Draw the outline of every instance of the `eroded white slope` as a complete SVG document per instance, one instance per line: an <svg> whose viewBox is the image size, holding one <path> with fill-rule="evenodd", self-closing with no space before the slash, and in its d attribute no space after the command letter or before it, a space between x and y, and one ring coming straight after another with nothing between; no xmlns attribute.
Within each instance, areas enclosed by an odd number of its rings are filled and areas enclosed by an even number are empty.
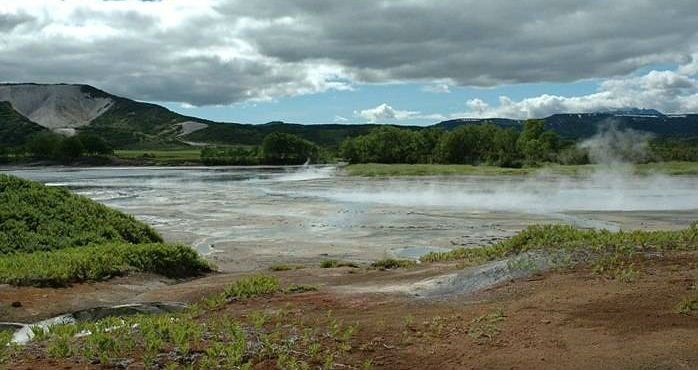
<svg viewBox="0 0 698 370"><path fill-rule="evenodd" d="M45 85L17 84L15 85L0 85L0 101L9 101L16 111L40 125L50 129L55 130L83 127L106 111L113 103L112 99L104 97L94 97L82 91L79 85Z"/></svg>

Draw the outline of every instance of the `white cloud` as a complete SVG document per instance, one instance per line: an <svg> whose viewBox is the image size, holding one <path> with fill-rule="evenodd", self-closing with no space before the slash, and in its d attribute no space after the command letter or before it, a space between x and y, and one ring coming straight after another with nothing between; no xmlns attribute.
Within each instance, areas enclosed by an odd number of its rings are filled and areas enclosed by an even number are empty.
<svg viewBox="0 0 698 370"><path fill-rule="evenodd" d="M421 112L396 109L385 103L384 103L372 108L370 108L358 111L354 111L355 115L364 119L372 123L381 122L413 120L425 120L438 121L446 118L440 114L425 114Z"/></svg>
<svg viewBox="0 0 698 370"><path fill-rule="evenodd" d="M604 81L600 84L599 91L588 95L566 97L546 94L515 101L506 96L500 96L498 105L492 106L480 99L471 99L466 104L470 110L463 113L452 114L452 116L516 118L520 119L545 117L557 113L572 113L589 112L632 107L657 109L666 113L681 113L698 112L698 82L694 67L698 55L694 55L693 61L689 64L680 67L675 71L651 71L643 75L611 79Z"/></svg>
<svg viewBox="0 0 698 370"><path fill-rule="evenodd" d="M367 120L370 122L375 122L389 120L404 120L413 118L420 113L415 111L398 110L385 103L384 103L372 108L370 108L353 112L358 116Z"/></svg>
<svg viewBox="0 0 698 370"><path fill-rule="evenodd" d="M333 121L339 123L349 122L348 121L348 119L342 116L338 115L336 115Z"/></svg>

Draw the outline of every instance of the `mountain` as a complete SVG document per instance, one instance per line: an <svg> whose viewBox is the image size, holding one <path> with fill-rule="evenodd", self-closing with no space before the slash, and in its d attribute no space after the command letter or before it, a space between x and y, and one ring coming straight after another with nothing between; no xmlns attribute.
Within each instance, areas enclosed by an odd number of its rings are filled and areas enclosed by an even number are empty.
<svg viewBox="0 0 698 370"><path fill-rule="evenodd" d="M43 128L70 135L79 132L91 132L103 137L116 147L124 147L142 145L181 145L179 136L191 132L192 122L201 124L197 129L204 128L208 121L178 114L158 105L140 102L110 94L88 85L62 84L26 84L0 84L0 102L10 103L11 108L29 121ZM7 121L0 119L0 130L8 126Z"/></svg>
<svg viewBox="0 0 698 370"><path fill-rule="evenodd" d="M574 113L556 114L543 118L546 128L556 131L560 136L570 139L576 139L589 137L595 134L602 128L612 125L621 130L628 129L649 132L661 137L698 137L698 114L666 115L656 110L631 108L622 110L590 113ZM522 128L524 120L517 120L497 118L489 119L472 119L464 118L440 122L435 126L447 129L453 129L462 125L473 124L492 123L501 127Z"/></svg>
<svg viewBox="0 0 698 370"><path fill-rule="evenodd" d="M345 138L366 134L378 124L296 124L277 121L259 125L215 122L199 118L182 115L155 104L140 102L111 94L88 85L72 84L53 84L8 83L0 85L0 145L7 146L20 145L36 132L51 130L70 135L79 132L88 132L102 137L116 148L161 148L171 146L214 144L259 145L265 136L272 132L283 132L297 135L324 146L338 146ZM619 129L628 128L650 132L660 136L698 137L698 114L676 115L666 115L652 109L627 108L618 110L592 113L568 114L557 114L544 118L547 128L555 130L563 137L573 139L591 136L604 126L614 123ZM501 118L481 119L462 118L440 122L432 126L449 130L464 125L472 124L493 123L499 126L520 129L525 121ZM400 126L417 130L422 128L415 126Z"/></svg>
<svg viewBox="0 0 698 370"><path fill-rule="evenodd" d="M92 96L83 86L71 85L3 84L0 88L0 101L9 101L15 110L30 120L51 129L75 128L84 126L107 110L113 104L113 100L106 96Z"/></svg>

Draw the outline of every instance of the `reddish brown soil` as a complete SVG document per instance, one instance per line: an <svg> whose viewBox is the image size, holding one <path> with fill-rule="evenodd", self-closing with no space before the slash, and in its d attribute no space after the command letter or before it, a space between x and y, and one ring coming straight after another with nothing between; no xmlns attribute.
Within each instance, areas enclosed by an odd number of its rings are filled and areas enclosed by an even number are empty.
<svg viewBox="0 0 698 370"><path fill-rule="evenodd" d="M339 320L359 323L359 331L350 354L356 364L367 358L373 359L374 368L387 369L698 369L698 317L676 313L674 308L684 297L698 297L698 254L683 254L649 262L638 279L631 283L607 280L584 270L550 273L501 285L471 296L428 301L388 294L352 294L337 287L368 282L393 282L432 275L449 267L431 266L407 272L379 271L349 273L350 269L311 269L278 273L284 282L323 284L319 291L292 295L278 295L229 304L222 309L231 315L243 317L251 310L286 310L289 317L300 317L306 320L322 320L330 309ZM227 275L216 275L192 282L166 287L157 287L139 295L140 298L194 299L216 289L236 277ZM472 338L468 333L473 319L500 309L506 317L496 325L499 332L490 340ZM26 307L34 307L34 301L47 302L39 290L0 288L0 300L24 300ZM78 365L44 361L16 362L12 368L32 369L71 368ZM52 297L89 292L99 286L74 286L53 294ZM273 368L271 364L262 364L257 368Z"/></svg>

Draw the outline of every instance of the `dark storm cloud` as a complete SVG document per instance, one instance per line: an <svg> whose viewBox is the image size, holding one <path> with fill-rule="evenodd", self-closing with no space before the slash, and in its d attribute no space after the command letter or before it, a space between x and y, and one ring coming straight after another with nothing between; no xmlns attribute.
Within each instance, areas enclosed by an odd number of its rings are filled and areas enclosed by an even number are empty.
<svg viewBox="0 0 698 370"><path fill-rule="evenodd" d="M564 81L628 73L638 67L654 61L677 61L686 56L698 41L698 1L655 2L651 1L547 1L505 2L481 1L326 1L319 5L314 1L278 1L272 2L250 2L247 7L228 6L220 10L227 14L274 18L290 16L298 20L294 25L283 24L245 32L262 53L284 60L297 61L312 58L327 58L338 61L352 70L361 78L371 80L398 79L452 79L464 85L487 85L505 82Z"/></svg>
<svg viewBox="0 0 698 370"><path fill-rule="evenodd" d="M423 81L449 81L453 84L480 86L537 81L572 81L577 79L623 75L649 63L686 62L698 46L698 3L694 0L665 2L629 0L608 1L528 1L524 2L464 1L399 1L279 0L253 1L143 2L134 1L79 3L46 0L0 8L0 81L83 82L138 99L183 102L199 105L220 104L349 88L351 82Z"/></svg>

